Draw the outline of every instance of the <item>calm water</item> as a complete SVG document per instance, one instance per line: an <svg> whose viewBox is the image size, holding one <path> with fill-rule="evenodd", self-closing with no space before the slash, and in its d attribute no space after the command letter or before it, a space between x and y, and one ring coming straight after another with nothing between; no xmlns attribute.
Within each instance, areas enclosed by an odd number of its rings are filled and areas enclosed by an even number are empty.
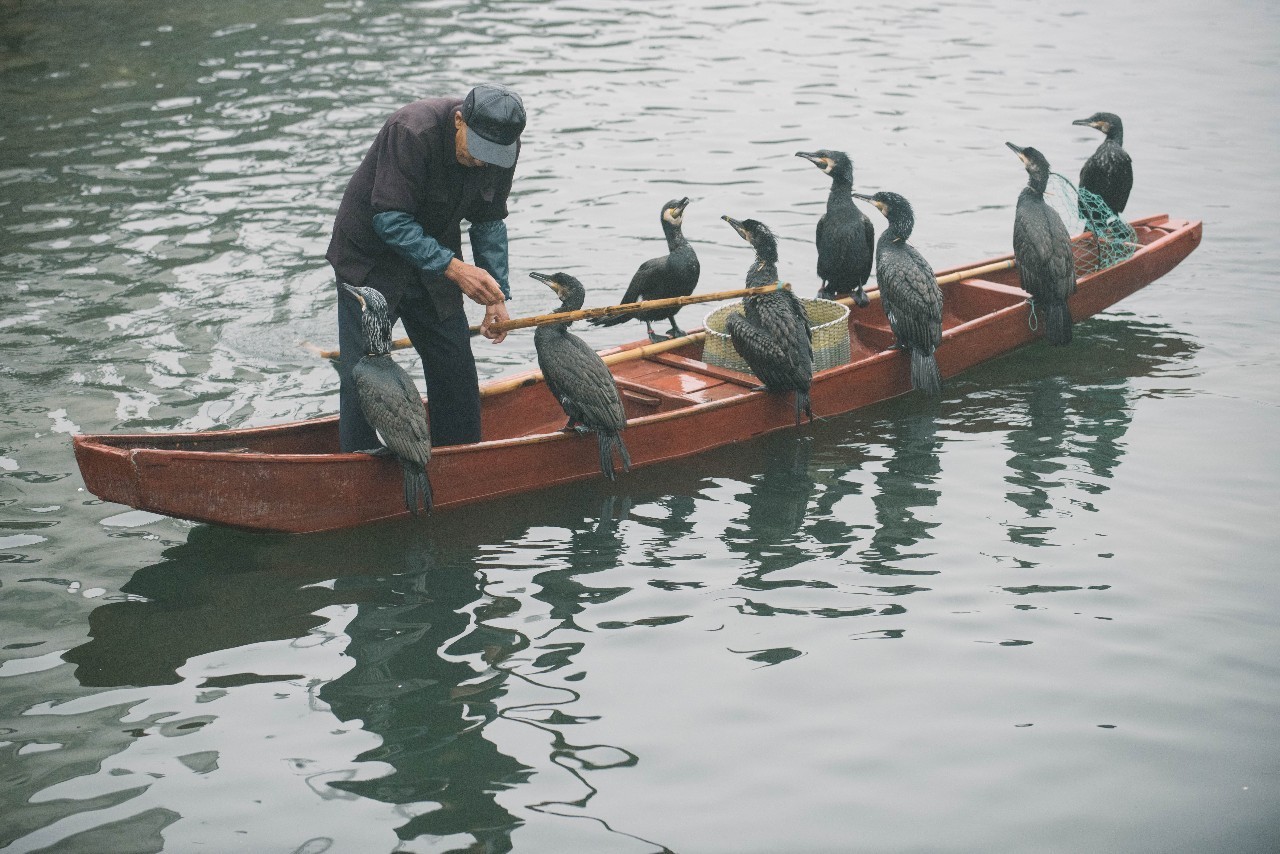
<svg viewBox="0 0 1280 854"><path fill-rule="evenodd" d="M1277 334L1276 152L1280 143L1280 11L1266 2L1115 4L948 3L913 7L805 2L476 2L10 0L3 7L0 98L0 847L3 851L674 852L1269 851L1280 849L1280 628ZM691 195L686 230L703 259L703 291L739 285L751 253L719 216L759 217L780 233L783 278L815 289L813 234L827 180L793 152L831 146L852 152L859 189L900 191L919 212L915 243L937 268L1006 252L1023 169L1002 143L1034 144L1071 177L1101 137L1069 122L1103 108L1123 115L1138 179L1129 210L1205 220L1205 244L1173 274L1078 329L1068 351L1034 347L950 381L939 404L908 398L676 465L407 523L310 538L253 536L156 517L96 501L83 490L68 441L75 431L206 429L313 417L336 410L336 375L298 342L333 343L333 291L322 251L343 186L385 115L406 101L488 78L517 86L532 113L510 218L517 315L549 310L553 296L525 274L564 268L586 281L594 305L617 299L637 263L660 252L660 204ZM532 361L532 335L517 332L501 347L477 343L484 377L501 376ZM639 325L581 333L599 347L638 336Z"/></svg>

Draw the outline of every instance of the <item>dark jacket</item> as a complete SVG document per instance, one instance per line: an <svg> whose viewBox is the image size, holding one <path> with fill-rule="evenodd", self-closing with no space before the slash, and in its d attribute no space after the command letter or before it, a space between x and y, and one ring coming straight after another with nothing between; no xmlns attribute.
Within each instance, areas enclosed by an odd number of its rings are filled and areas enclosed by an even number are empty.
<svg viewBox="0 0 1280 854"><path fill-rule="evenodd" d="M514 170L488 165L476 168L464 167L456 161L454 113L462 108L461 98L427 98L404 106L387 120L347 186L335 222L326 257L340 279L355 285L370 285L384 294L393 312L403 296L412 289L424 289L442 318L462 309L462 292L446 278L418 269L394 251L374 230L373 215L388 211L402 211L412 215L428 235L462 259L460 221L476 223L505 219Z"/></svg>

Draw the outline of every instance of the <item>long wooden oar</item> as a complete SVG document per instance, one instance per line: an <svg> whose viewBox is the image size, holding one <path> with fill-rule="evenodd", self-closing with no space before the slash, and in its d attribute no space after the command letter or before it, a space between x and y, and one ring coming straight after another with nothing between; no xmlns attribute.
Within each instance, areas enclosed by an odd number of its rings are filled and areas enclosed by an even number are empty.
<svg viewBox="0 0 1280 854"><path fill-rule="evenodd" d="M771 285L672 298L650 300L518 318L494 324L490 329L499 333L518 329L591 318L615 316L649 310L677 307L692 304L732 299L782 289L789 289L791 284L779 282ZM306 342L302 345L322 358L334 360L340 356L340 350L324 350ZM391 348L393 352L413 346L407 337L393 340ZM473 334L478 331L479 327L472 327Z"/></svg>

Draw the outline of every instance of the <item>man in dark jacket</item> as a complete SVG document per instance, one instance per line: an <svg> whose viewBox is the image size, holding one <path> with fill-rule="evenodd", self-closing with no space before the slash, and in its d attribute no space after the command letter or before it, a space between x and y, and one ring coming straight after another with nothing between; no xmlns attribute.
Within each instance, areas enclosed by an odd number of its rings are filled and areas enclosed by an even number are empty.
<svg viewBox="0 0 1280 854"><path fill-rule="evenodd" d="M463 296L486 307L480 333L497 344L506 337L489 327L509 319L505 301L509 296L508 240L504 219L526 114L519 96L502 86L480 84L464 98L426 98L403 107L387 120L344 192L326 257L337 274L340 362L340 440L342 451L364 451L380 445L361 409L350 374L362 354L359 302L340 285L347 283L375 288L385 296L394 319L400 318L423 364L433 445L470 443L480 440L480 398ZM461 220L467 219L475 265L462 260Z"/></svg>

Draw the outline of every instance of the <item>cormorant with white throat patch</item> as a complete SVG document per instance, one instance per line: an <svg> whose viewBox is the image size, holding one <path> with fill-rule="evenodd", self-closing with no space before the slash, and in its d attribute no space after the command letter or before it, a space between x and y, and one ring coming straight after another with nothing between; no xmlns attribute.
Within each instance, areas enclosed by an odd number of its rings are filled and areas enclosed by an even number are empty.
<svg viewBox="0 0 1280 854"><path fill-rule="evenodd" d="M687 197L670 201L662 208L661 221L669 251L667 255L645 261L636 271L620 303L626 304L640 301L681 297L690 295L698 283L700 267L695 251L683 234L682 227L684 210L691 201ZM645 322L650 340L656 342L666 339L654 332L652 324L657 321L669 320L671 328L669 339L685 335L677 326L673 316L679 311L678 307L657 309L591 320L592 325L614 326L637 317Z"/></svg>
<svg viewBox="0 0 1280 854"><path fill-rule="evenodd" d="M1100 196L1115 214L1119 215L1125 210L1133 183L1132 160L1123 147L1123 125L1120 117L1112 113L1098 112L1088 118L1072 121L1073 125L1094 127L1105 135L1105 139L1088 159L1081 169L1079 186Z"/></svg>
<svg viewBox="0 0 1280 854"><path fill-rule="evenodd" d="M911 382L913 388L933 397L941 395L941 376L934 352L941 343L943 295L932 267L915 248L906 242L914 229L914 213L906 198L891 192L879 192L871 196L854 193L854 197L873 204L888 220L888 227L878 238L876 254L876 272L881 301L898 347L909 351L911 362Z"/></svg>
<svg viewBox="0 0 1280 854"><path fill-rule="evenodd" d="M408 374L391 356L391 323L385 298L377 290L343 283L343 287L360 302L362 333L365 353L352 369L352 377L363 414L386 447L362 451L375 454L390 452L397 458L403 469L404 497L406 508L416 515L420 502L423 510L430 511L432 504L432 492L426 469L431 453L429 422L421 395Z"/></svg>
<svg viewBox="0 0 1280 854"><path fill-rule="evenodd" d="M598 354L580 338L569 332L569 321L539 326L533 334L538 363L549 389L569 418L563 430L593 431L597 434L601 472L614 481L613 448L617 448L624 472L630 470L630 458L620 435L626 424L625 411L611 372ZM585 300L585 288L577 278L565 273L546 274L534 272L529 276L546 284L561 298L560 312L575 311L581 308Z"/></svg>
<svg viewBox="0 0 1280 854"><path fill-rule="evenodd" d="M817 296L824 299L834 299L850 294L858 307L865 307L870 301L863 290L872 270L875 238L874 229L870 221L855 204L852 197L853 167L850 159L843 151L819 150L814 152L797 152L796 156L808 160L832 178L826 211L817 224L816 241L818 255L817 272L822 284Z"/></svg>

